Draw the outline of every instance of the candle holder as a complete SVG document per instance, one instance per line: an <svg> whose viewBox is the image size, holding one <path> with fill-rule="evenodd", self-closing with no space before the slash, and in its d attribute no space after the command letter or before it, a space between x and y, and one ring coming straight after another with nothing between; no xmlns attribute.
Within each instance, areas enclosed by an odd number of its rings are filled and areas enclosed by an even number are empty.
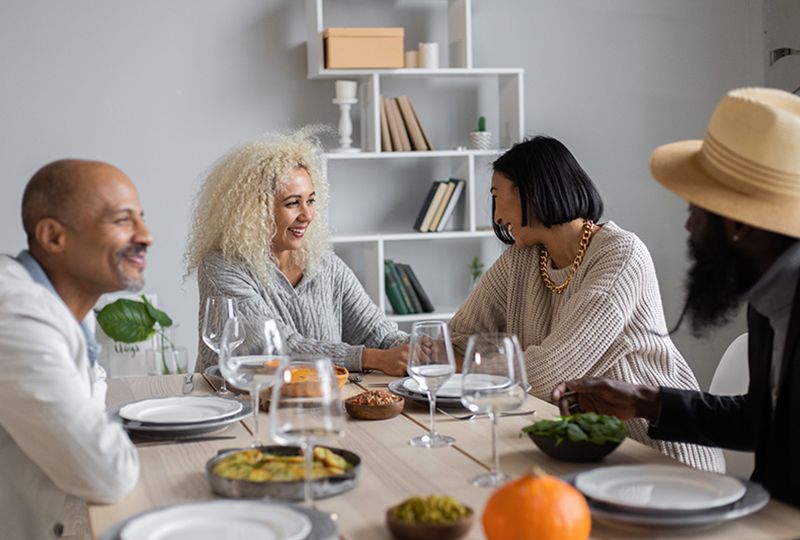
<svg viewBox="0 0 800 540"><path fill-rule="evenodd" d="M334 98L332 102L339 106L340 112L338 127L340 135L339 141L340 147L333 150L334 152L347 153L356 153L362 151L358 148L352 148L352 122L350 116L350 107L359 101L355 98Z"/></svg>

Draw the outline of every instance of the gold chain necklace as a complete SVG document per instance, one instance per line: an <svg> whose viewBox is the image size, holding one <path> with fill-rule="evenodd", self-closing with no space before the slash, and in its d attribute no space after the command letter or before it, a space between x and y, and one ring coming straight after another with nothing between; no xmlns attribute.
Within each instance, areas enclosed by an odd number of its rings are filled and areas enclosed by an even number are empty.
<svg viewBox="0 0 800 540"><path fill-rule="evenodd" d="M570 271L565 281L559 285L554 284L548 272L549 254L546 248L542 244L539 263L541 277L546 287L556 294L562 294L575 275L579 266L582 261L589 243L593 230L593 224L592 220L584 220L583 231L579 246L578 252L574 260L570 266Z"/></svg>

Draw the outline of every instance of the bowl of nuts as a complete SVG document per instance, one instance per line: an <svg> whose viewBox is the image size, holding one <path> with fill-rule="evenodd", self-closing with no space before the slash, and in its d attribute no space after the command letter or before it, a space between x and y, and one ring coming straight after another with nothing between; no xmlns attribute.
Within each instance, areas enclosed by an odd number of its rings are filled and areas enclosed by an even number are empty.
<svg viewBox="0 0 800 540"><path fill-rule="evenodd" d="M382 390L371 390L356 395L349 398L344 401L345 409L350 416L357 419L368 420L379 420L392 418L400 414L404 407L404 402L403 398Z"/></svg>

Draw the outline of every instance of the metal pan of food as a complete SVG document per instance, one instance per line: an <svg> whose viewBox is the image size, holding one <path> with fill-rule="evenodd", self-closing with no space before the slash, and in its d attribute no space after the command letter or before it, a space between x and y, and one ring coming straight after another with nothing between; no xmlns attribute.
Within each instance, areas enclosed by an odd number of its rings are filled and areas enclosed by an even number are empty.
<svg viewBox="0 0 800 540"><path fill-rule="evenodd" d="M206 469L212 491L217 495L228 498L264 498L283 501L298 501L303 499L304 458L299 447L289 446L262 446L257 448L224 450L207 462ZM316 446L314 450L314 465L312 471L311 491L314 499L328 498L353 489L357 484L361 461L358 455L344 449Z"/></svg>

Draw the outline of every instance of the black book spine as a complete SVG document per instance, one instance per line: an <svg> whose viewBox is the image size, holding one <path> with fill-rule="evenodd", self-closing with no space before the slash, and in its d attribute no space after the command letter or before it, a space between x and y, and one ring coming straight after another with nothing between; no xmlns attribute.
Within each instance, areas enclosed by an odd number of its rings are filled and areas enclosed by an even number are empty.
<svg viewBox="0 0 800 540"><path fill-rule="evenodd" d="M419 231L422 223L423 222L428 210L428 208L435 194L438 187L438 182L433 182L424 200L423 204L417 217L414 224L413 229Z"/></svg>

